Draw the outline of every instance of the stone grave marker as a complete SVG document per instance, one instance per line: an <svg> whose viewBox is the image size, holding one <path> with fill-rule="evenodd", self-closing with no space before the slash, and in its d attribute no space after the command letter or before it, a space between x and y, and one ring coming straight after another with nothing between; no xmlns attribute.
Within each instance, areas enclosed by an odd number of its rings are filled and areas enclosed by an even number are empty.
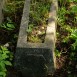
<svg viewBox="0 0 77 77"><path fill-rule="evenodd" d="M45 41L44 43L33 43L27 42L27 34L26 30L28 29L29 13L30 7L30 0L25 0L24 8L23 10L23 14L20 27L19 35L17 45L15 56L15 61L14 59L15 63L14 62L15 69L16 69L20 72L21 72L23 77L44 77L48 75L48 74L52 74L54 71L56 67L55 61L56 61L54 50L55 46L56 36L56 18L57 4L57 0L52 0L51 9L50 8L49 19L48 24L46 32Z"/></svg>

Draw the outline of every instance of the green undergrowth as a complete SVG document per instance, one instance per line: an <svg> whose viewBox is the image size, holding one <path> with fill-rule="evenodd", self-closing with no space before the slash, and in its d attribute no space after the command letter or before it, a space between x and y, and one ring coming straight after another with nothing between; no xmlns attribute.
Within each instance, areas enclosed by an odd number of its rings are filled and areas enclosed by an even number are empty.
<svg viewBox="0 0 77 77"><path fill-rule="evenodd" d="M3 12L2 10L4 18L4 19L1 25L0 24L0 28L2 28L6 30L14 30L19 28L20 22L22 15L24 4L24 0L6 0L5 3L5 5L3 7Z"/></svg>
<svg viewBox="0 0 77 77"><path fill-rule="evenodd" d="M4 77L8 76L9 71L10 73L9 68L14 67L12 65L13 55L15 52L17 40L19 31L20 24L23 11L24 4L24 0L6 0L5 3L4 7L3 5L3 10L2 10L4 18L3 21L0 25L0 77ZM5 46L7 47L4 47Z"/></svg>
<svg viewBox="0 0 77 77"><path fill-rule="evenodd" d="M5 47L4 46L0 46L0 77L6 77L7 72L7 68L6 70L7 66L12 66L12 63L11 62L13 58L13 54Z"/></svg>
<svg viewBox="0 0 77 77"><path fill-rule="evenodd" d="M16 22L16 24L19 24L19 22L21 18L23 10L24 4L24 0L7 0L7 1L4 6L3 8L4 20L6 20L8 16L13 22Z"/></svg>
<svg viewBox="0 0 77 77"><path fill-rule="evenodd" d="M1 39L0 44L8 43L7 42L12 44L16 44L17 41L17 37L18 37L18 31L19 31L20 23L21 22L22 13L23 13L23 7L24 7L24 0L7 0L5 1L5 5L3 6L3 11L2 12L3 12L3 16L4 16L3 22L1 23L1 25L0 25L0 33L1 33L0 39ZM3 38L3 34L4 34L4 37L6 37L6 39L5 38ZM3 39L2 38L3 38ZM4 39L5 39L5 40Z"/></svg>
<svg viewBox="0 0 77 77"><path fill-rule="evenodd" d="M76 77L77 76L76 73L77 67L76 69L77 65L76 66L77 59L77 55L76 57L77 51L77 0L68 0L62 1L64 0L59 0L58 2L59 6L58 10L58 14L57 23L58 21L57 30L57 35L56 50L55 51L57 58L61 58L65 56L67 57L64 66L65 64L65 68L62 69L66 70L67 76L70 77Z"/></svg>
<svg viewBox="0 0 77 77"><path fill-rule="evenodd" d="M30 8L29 17L29 26L27 31L28 35L28 39L27 37L28 42L44 42L46 28L48 21L49 14L51 3L52 0L31 0Z"/></svg>

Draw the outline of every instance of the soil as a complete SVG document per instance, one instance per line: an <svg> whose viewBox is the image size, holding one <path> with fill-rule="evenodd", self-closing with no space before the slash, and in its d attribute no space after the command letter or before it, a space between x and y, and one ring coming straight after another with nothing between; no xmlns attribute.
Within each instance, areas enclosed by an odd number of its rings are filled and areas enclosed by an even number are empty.
<svg viewBox="0 0 77 77"><path fill-rule="evenodd" d="M27 41L30 42L34 42L32 43L39 42L44 43L45 36L46 32L45 33L46 29L46 26L41 25L39 26L34 28L31 33L28 33L28 36Z"/></svg>
<svg viewBox="0 0 77 77"><path fill-rule="evenodd" d="M30 7L31 5L30 9L29 18L29 25L28 29L27 33L28 31L27 36L27 41L29 42L36 43L37 42L44 43L44 39L46 34L46 29L48 21L47 21L49 17L49 12L51 5L51 1L49 0L45 1L39 0L40 1L36 0L35 1L31 1ZM42 7L41 8L41 6L42 6ZM38 10L37 11L37 9L38 9Z"/></svg>

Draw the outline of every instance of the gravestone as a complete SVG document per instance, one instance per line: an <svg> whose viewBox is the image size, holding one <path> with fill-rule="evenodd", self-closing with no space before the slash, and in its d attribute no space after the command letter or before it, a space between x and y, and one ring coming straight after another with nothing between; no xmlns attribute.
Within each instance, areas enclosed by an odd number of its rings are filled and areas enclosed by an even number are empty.
<svg viewBox="0 0 77 77"><path fill-rule="evenodd" d="M29 17L30 5L30 0L25 0L24 8L23 10L23 14L20 27L19 35L17 45L15 56L15 64L14 62L15 69L19 71L20 73L21 71L22 76L25 77L44 77L48 75L48 74L52 74L54 71L56 67L56 63L55 62L56 60L54 51L56 38L55 35L56 37L56 18L57 4L57 0L52 0L51 9L50 8L49 19L48 24L46 32L45 41L44 43L33 43L27 42L27 32L26 32L28 28Z"/></svg>

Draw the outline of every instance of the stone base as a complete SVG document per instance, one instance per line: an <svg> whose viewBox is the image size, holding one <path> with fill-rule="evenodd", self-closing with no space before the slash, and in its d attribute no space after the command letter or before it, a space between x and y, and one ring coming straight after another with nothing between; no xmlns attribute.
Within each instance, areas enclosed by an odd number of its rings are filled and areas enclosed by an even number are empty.
<svg viewBox="0 0 77 77"><path fill-rule="evenodd" d="M15 67L19 72L20 70L23 76L24 77L44 77L48 74L52 72L52 70L54 70L53 60L52 53L49 49L45 49L44 47L44 49L40 48L41 49L37 48L17 48L17 50L15 56Z"/></svg>

